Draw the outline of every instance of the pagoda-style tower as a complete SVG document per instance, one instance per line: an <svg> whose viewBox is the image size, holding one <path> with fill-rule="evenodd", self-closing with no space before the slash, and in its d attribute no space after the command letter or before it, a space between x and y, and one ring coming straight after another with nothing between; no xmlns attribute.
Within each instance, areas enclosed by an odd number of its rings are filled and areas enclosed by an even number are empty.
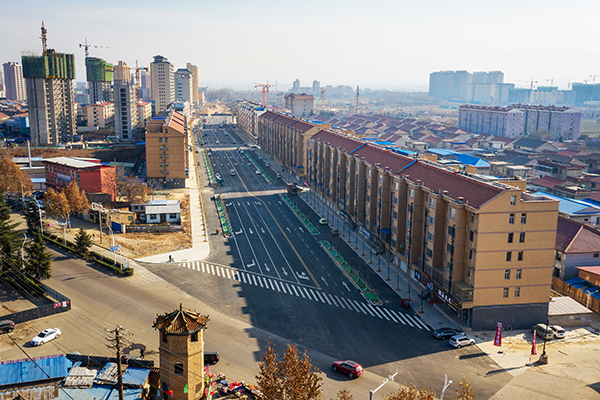
<svg viewBox="0 0 600 400"><path fill-rule="evenodd" d="M203 371L204 367L204 349L203 332L209 319L208 315L202 315L192 310L183 310L181 303L179 309L164 315L158 315L153 327L160 332L159 346L160 354L160 379L163 393L170 394L174 400L196 400L202 397L204 389Z"/></svg>

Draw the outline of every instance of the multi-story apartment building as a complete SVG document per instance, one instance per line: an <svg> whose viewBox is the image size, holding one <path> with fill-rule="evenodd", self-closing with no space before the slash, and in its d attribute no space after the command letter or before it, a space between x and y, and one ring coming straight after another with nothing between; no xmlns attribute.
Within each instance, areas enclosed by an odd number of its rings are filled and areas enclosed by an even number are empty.
<svg viewBox="0 0 600 400"><path fill-rule="evenodd" d="M187 70L191 71L192 77L192 100L191 100L194 104L195 105L199 103L199 90L198 92L199 84L199 80L198 67L188 62L186 65Z"/></svg>
<svg viewBox="0 0 600 400"><path fill-rule="evenodd" d="M147 179L161 183L166 187L185 187L185 179L189 176L188 147L188 128L186 119L181 113L177 112L170 108L155 115L146 125L146 141Z"/></svg>
<svg viewBox="0 0 600 400"><path fill-rule="evenodd" d="M152 107L151 103L143 101L141 101L137 103L138 113L138 126L139 130L145 129L145 126L152 116Z"/></svg>
<svg viewBox="0 0 600 400"><path fill-rule="evenodd" d="M114 66L114 81L126 81L131 82L131 69L126 62L122 61L118 61L118 65Z"/></svg>
<svg viewBox="0 0 600 400"><path fill-rule="evenodd" d="M76 132L76 111L74 103L74 94L72 82L75 76L74 54L58 53L51 49L47 49L42 56L22 56L23 74L26 81L30 123L31 140L33 146L51 145L68 142Z"/></svg>
<svg viewBox="0 0 600 400"><path fill-rule="evenodd" d="M528 136L540 131L546 131L551 140L568 139L575 139L579 137L579 132L581 112L567 107L543 106L536 106L516 104L506 107L499 107L464 105L459 107L459 127L471 133L480 134L488 134L513 138L520 135Z"/></svg>
<svg viewBox="0 0 600 400"><path fill-rule="evenodd" d="M6 99L18 101L26 100L27 97L25 80L23 76L23 68L21 64L16 62L8 62L3 64Z"/></svg>
<svg viewBox="0 0 600 400"><path fill-rule="evenodd" d="M145 101L152 101L151 80L151 75L149 71L143 70L139 70L140 78L140 98Z"/></svg>
<svg viewBox="0 0 600 400"><path fill-rule="evenodd" d="M193 76L191 72L187 69L179 69L174 73L175 85L175 100L180 101L186 101L192 103L193 101Z"/></svg>
<svg viewBox="0 0 600 400"><path fill-rule="evenodd" d="M114 111L115 133L119 141L129 142L137 140L139 123L138 114L138 106L134 87L130 81L122 80L115 80L113 89L114 93Z"/></svg>
<svg viewBox="0 0 600 400"><path fill-rule="evenodd" d="M311 115L313 110L314 101L314 97L305 93L299 94L295 94L293 93L285 95L285 107L290 110L291 114L298 117L307 117Z"/></svg>
<svg viewBox="0 0 600 400"><path fill-rule="evenodd" d="M329 125L314 125L285 115L270 111L268 111L259 116L258 133L258 141L266 152L279 161L292 172L299 177L304 177L306 172L307 148L307 140L322 129L326 129L332 127Z"/></svg>
<svg viewBox="0 0 600 400"><path fill-rule="evenodd" d="M154 61L150 65L152 100L154 104L156 114L166 109L175 99L174 66L163 56L158 55L154 57Z"/></svg>
<svg viewBox="0 0 600 400"><path fill-rule="evenodd" d="M258 139L258 125L259 117L266 112L266 108L263 105L244 100L242 101L238 101L236 105L236 111L237 125L238 129L255 141Z"/></svg>
<svg viewBox="0 0 600 400"><path fill-rule="evenodd" d="M72 181L76 182L79 188L89 194L94 193L103 193L111 196L113 202L116 198L116 182L115 167L113 166L102 164L99 159L90 159L71 157L58 157L43 160L45 170L46 182L46 186L61 190L68 186Z"/></svg>
<svg viewBox="0 0 600 400"><path fill-rule="evenodd" d="M87 82L88 82L89 98L90 103L103 102L112 102L113 100L112 88L113 72L113 65L100 58L92 57L88 57L85 59Z"/></svg>
<svg viewBox="0 0 600 400"><path fill-rule="evenodd" d="M86 106L87 116L87 126L92 127L105 128L113 125L114 121L115 112L115 108L114 103L108 102L99 102Z"/></svg>
<svg viewBox="0 0 600 400"><path fill-rule="evenodd" d="M465 70L466 71L443 71L435 72L430 74L429 91L429 96L440 98L446 100L465 101L467 97L467 87L470 81L471 74Z"/></svg>
<svg viewBox="0 0 600 400"><path fill-rule="evenodd" d="M498 321L516 328L527 328L547 317L553 267L558 209L558 202L525 193L525 181L517 180L488 182L482 178L463 174L417 158L407 157L349 137L327 131L319 131L308 140L306 181L329 202L337 207L359 226L358 232L370 240L375 248L386 253L397 267L428 288L473 329L493 329ZM290 151L279 150L280 157L289 157L288 164L294 158Z"/></svg>

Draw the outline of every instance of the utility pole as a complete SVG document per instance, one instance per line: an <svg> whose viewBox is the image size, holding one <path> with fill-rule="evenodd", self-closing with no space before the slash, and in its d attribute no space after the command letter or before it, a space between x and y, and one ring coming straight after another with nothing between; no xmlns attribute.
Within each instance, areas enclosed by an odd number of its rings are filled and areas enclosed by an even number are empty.
<svg viewBox="0 0 600 400"><path fill-rule="evenodd" d="M112 337L106 337L110 344L106 346L112 350L116 350L117 366L117 374L118 378L117 385L119 392L119 400L124 400L123 385L123 378L121 360L121 349L125 342L130 342L122 336L126 335L132 335L129 331L121 326L117 326L112 330L106 329L106 332ZM114 338L111 336L114 335Z"/></svg>

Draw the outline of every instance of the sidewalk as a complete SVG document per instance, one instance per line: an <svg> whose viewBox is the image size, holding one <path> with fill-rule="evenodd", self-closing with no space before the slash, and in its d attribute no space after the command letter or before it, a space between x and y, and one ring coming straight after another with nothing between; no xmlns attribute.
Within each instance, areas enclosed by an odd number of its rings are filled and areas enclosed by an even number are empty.
<svg viewBox="0 0 600 400"><path fill-rule="evenodd" d="M412 299L411 306L419 315L423 321L433 329L444 327L459 327L466 331L470 329L457 318L443 311L440 307L447 307L443 305L431 304L420 299L419 294L426 288L413 277L409 276L406 264L402 261L400 267L395 262L390 262L389 258L383 255L376 255L371 243L356 229L352 229L351 224L342 218L338 210L330 206L328 202L308 190L304 190L300 195L307 205L313 209L318 215L327 219L331 228L339 230L340 237L353 248L357 255L362 258L383 281L398 294L399 298L408 298ZM298 183L298 179L291 178L290 181Z"/></svg>

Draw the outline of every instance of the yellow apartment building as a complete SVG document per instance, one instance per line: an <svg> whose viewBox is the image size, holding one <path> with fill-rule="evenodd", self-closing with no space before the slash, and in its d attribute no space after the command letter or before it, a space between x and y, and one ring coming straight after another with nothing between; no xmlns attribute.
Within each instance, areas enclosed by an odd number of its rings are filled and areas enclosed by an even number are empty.
<svg viewBox="0 0 600 400"><path fill-rule="evenodd" d="M185 180L189 174L189 164L188 160L189 142L187 122L185 117L172 109L168 109L163 112L158 113L146 124L146 145L147 179L150 181L155 181L160 182L165 188L178 188L185 187Z"/></svg>
<svg viewBox="0 0 600 400"><path fill-rule="evenodd" d="M444 167L424 159L408 157L343 135L321 130L306 139L306 182L358 226L358 232L371 242L374 250L383 252L398 268L430 290L458 317L474 329L494 329L498 321L517 329L528 328L547 319L553 268L558 209L558 202L526 193L524 180L489 181L479 176ZM294 148L289 141L268 146L281 157L288 157Z"/></svg>
<svg viewBox="0 0 600 400"><path fill-rule="evenodd" d="M258 125L259 117L266 112L266 108L262 105L245 100L241 100L236 105L236 111L237 127L247 136L254 141L258 140Z"/></svg>
<svg viewBox="0 0 600 400"><path fill-rule="evenodd" d="M100 102L92 104L86 106L87 118L87 127L96 127L103 128L114 125L114 116L115 114L114 103L110 102Z"/></svg>

